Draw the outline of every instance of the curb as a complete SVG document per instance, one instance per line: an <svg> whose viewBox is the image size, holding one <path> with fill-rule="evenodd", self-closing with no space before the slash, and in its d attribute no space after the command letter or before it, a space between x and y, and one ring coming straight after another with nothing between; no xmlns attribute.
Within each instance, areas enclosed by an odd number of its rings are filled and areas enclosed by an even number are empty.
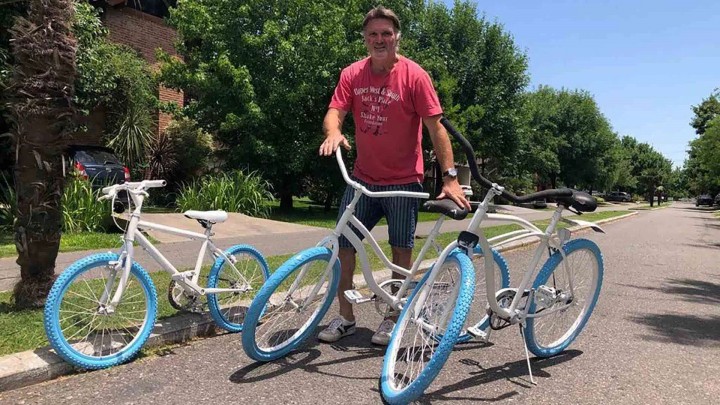
<svg viewBox="0 0 720 405"><path fill-rule="evenodd" d="M71 374L82 369L77 368L66 362L56 354L54 350L48 346L32 350L8 355L0 357L0 392L11 390L51 380L61 376ZM208 337L223 334L224 330L217 327L208 313L201 314L187 313L164 319L154 325L153 331L142 349L154 348L176 343L182 343L198 337Z"/></svg>
<svg viewBox="0 0 720 405"><path fill-rule="evenodd" d="M11 390L51 380L64 375L72 374L80 369L68 364L61 358L48 346L28 351L8 355L0 357L0 392ZM187 313L167 318L155 324L152 333L142 349L150 349L176 343L181 343L200 337L208 337L225 334L225 331L217 327L208 313L200 314ZM497 251L502 252L511 251L539 243L535 237L527 240L519 240L500 247ZM640 214L636 211L620 216L596 221L597 224L609 223ZM381 282L390 278L392 273L387 269L373 272L377 281ZM358 289L367 287L363 274L354 275L353 281ZM434 258L422 261L419 269L427 269L435 262ZM581 227L570 227L570 231L579 231Z"/></svg>

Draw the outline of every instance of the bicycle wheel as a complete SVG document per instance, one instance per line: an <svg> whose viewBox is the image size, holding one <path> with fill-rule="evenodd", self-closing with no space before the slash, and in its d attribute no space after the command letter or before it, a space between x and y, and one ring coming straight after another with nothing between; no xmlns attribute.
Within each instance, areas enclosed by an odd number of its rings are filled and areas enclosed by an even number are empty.
<svg viewBox="0 0 720 405"><path fill-rule="evenodd" d="M50 344L61 357L73 365L87 369L97 369L109 367L128 361L139 351L151 333L156 318L157 308L157 297L155 288L146 271L138 263L133 263L121 301L116 307L111 308L100 302L106 289L111 299L118 286L122 270L116 271L110 262L119 260L119 256L111 253L90 255L74 263L60 275L49 292L44 311L44 326Z"/></svg>
<svg viewBox="0 0 720 405"><path fill-rule="evenodd" d="M525 332L525 339L529 350L538 357L548 357L560 353L577 337L587 323L597 301L601 289L603 274L603 259L599 248L594 242L584 239L574 239L562 246L566 256L565 264L560 252L553 253L548 259L534 281L535 299L531 302L528 314L537 316L527 318L527 326Z"/></svg>
<svg viewBox="0 0 720 405"><path fill-rule="evenodd" d="M336 294L340 275L340 266L337 260L330 266L329 261L333 253L325 247L317 247L303 251L287 261L272 275L260 290L250 306L247 313L242 338L243 348L247 355L257 361L271 361L283 356L300 345L314 330L329 308Z"/></svg>
<svg viewBox="0 0 720 405"><path fill-rule="evenodd" d="M488 300L487 295L485 265L485 257L480 246L476 246L473 251L472 262L475 272L475 290L473 303L467 316L465 324L458 337L458 343L463 343L471 340L473 336L467 333L467 329L471 327L476 327L480 329L486 329L489 324L489 317L487 314L487 306ZM495 286L493 291L497 291L502 288L508 288L510 283L510 278L508 266L505 260L497 250L491 249L494 261L494 278Z"/></svg>
<svg viewBox="0 0 720 405"><path fill-rule="evenodd" d="M455 250L445 259L456 265L443 265L431 272L427 272L416 288L403 308L386 352L380 382L383 397L390 404L407 403L418 398L434 379L446 361L462 327L472 302L475 273L470 259L459 250ZM437 274L431 283L428 279L433 271Z"/></svg>
<svg viewBox="0 0 720 405"><path fill-rule="evenodd" d="M218 326L230 332L242 332L245 315L254 295L269 277L268 266L263 256L253 247L246 245L236 245L229 248L225 253L230 258L229 262L221 256L217 259L210 271L208 281L207 288L235 288L244 290L244 292L230 292L209 294L207 299L210 314Z"/></svg>

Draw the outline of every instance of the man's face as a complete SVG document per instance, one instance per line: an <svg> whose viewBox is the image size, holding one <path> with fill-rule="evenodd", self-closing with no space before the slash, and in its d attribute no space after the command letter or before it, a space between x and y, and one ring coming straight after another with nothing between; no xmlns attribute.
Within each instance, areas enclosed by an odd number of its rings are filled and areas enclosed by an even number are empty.
<svg viewBox="0 0 720 405"><path fill-rule="evenodd" d="M393 25L392 21L384 18L378 18L370 21L365 28L364 33L364 41L370 55L373 59L381 61L392 60L396 57L396 52L398 37Z"/></svg>

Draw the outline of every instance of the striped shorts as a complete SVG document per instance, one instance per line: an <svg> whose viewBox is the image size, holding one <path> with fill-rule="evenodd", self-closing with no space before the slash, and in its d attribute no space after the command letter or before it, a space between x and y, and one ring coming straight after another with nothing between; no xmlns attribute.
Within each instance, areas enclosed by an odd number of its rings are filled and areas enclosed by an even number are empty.
<svg viewBox="0 0 720 405"><path fill-rule="evenodd" d="M387 218L389 241L391 246L402 248L414 248L414 236L418 217L419 199L406 197L371 198L363 194L356 205L354 214L368 230L372 230L382 217ZM374 192L387 191L401 191L422 192L422 185L418 183L395 185L371 185L353 177L354 180L363 185L369 190ZM338 221L351 201L354 195L354 189L348 185L346 189L341 202L338 217ZM339 240L340 247L347 248L353 247L347 239L342 235ZM362 241L364 237L353 225L349 225Z"/></svg>

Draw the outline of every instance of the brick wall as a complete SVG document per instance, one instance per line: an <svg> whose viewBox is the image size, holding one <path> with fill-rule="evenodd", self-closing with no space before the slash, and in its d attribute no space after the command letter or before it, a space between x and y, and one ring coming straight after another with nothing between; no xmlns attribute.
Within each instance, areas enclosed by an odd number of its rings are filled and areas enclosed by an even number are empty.
<svg viewBox="0 0 720 405"><path fill-rule="evenodd" d="M173 45L177 37L176 32L165 24L163 19L127 7L115 8L107 7L102 21L109 31L109 39L114 42L127 45L140 52L149 63L153 69L157 69L157 60L155 56L156 49L160 48L172 55L177 55ZM183 103L183 94L161 86L158 90L159 101L174 101L181 107ZM165 129L172 116L158 112L156 119L156 134Z"/></svg>

